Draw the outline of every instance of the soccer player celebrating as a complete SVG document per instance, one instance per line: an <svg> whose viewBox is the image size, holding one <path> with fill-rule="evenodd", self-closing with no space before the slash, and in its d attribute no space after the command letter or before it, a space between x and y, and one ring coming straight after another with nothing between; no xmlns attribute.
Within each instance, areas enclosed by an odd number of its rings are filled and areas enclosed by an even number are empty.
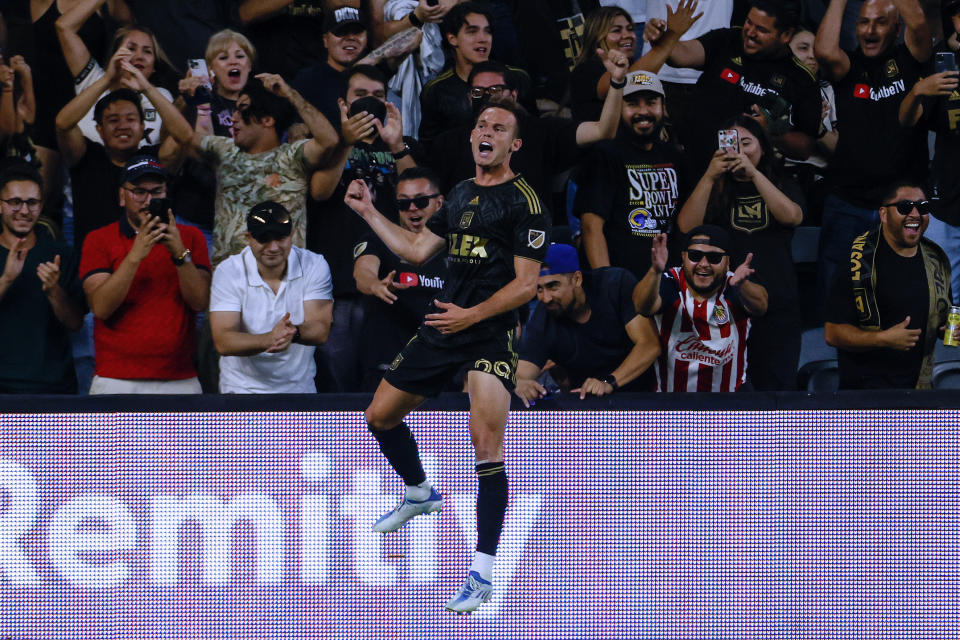
<svg viewBox="0 0 960 640"><path fill-rule="evenodd" d="M477 177L459 183L450 193L444 205L428 222L428 229L417 235L389 221L375 209L364 181L351 182L344 201L362 217L393 252L406 261L419 265L446 247L450 277L420 329L387 370L364 416L384 455L404 481L406 491L398 506L375 522L373 530L384 533L395 531L416 515L441 511L443 498L426 479L415 440L403 419L427 397L439 393L454 376L466 372L466 387L470 397L470 431L475 450L479 490L477 501L478 544L466 581L445 607L460 614L473 611L492 596L492 567L506 511L508 495L503 453L504 433L517 364L513 333L518 321L516 309L534 297L542 260L549 244L550 216L528 183L509 168L510 156L521 147L517 104L507 99L494 99L479 114L470 137Z"/></svg>

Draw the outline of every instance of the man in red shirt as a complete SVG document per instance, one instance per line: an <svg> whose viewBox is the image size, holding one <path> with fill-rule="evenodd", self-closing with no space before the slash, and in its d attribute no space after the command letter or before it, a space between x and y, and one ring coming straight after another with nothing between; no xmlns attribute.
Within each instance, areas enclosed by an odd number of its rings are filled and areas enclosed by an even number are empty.
<svg viewBox="0 0 960 640"><path fill-rule="evenodd" d="M119 191L119 202L123 210L120 220L90 233L83 244L80 273L84 291L94 316L95 372L90 394L143 393L183 394L202 392L192 360L196 342L195 313L206 309L209 299L210 265L205 239L196 227L175 224L172 212L164 202L161 212L151 213L150 201L166 198L166 172L154 157L140 155L126 162Z"/></svg>

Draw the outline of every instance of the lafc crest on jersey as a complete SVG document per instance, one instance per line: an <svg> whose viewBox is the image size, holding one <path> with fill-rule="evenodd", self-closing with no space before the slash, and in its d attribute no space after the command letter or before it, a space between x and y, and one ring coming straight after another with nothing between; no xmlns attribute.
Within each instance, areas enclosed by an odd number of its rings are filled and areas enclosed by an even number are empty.
<svg viewBox="0 0 960 640"><path fill-rule="evenodd" d="M535 249L540 249L544 245L546 237L545 231L530 229L528 232L528 247Z"/></svg>

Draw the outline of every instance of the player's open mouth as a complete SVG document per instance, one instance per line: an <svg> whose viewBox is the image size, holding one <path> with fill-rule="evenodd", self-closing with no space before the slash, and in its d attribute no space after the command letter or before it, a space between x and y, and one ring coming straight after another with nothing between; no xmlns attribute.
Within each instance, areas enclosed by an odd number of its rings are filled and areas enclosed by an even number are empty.
<svg viewBox="0 0 960 640"><path fill-rule="evenodd" d="M489 142L480 142L478 146L478 150L482 153L488 153L493 151L493 146Z"/></svg>
<svg viewBox="0 0 960 640"><path fill-rule="evenodd" d="M489 50L485 47L479 47L474 49L475 52L481 55L486 55L488 51Z"/></svg>
<svg viewBox="0 0 960 640"><path fill-rule="evenodd" d="M238 78L241 76L241 72L239 68L233 68L228 71L228 76L231 78Z"/></svg>
<svg viewBox="0 0 960 640"><path fill-rule="evenodd" d="M415 225L419 224L422 221L423 217L421 216L410 216L409 220L410 224Z"/></svg>

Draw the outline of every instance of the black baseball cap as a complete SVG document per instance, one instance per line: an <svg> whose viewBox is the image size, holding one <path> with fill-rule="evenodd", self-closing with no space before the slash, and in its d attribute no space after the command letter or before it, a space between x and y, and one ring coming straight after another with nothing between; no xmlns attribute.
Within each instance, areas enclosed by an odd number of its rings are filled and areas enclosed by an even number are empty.
<svg viewBox="0 0 960 640"><path fill-rule="evenodd" d="M692 244L703 244L717 247L725 252L728 252L731 244L730 235L726 230L716 225L709 224L705 224L696 227L687 234L684 244L684 251ZM694 241L695 238L703 238L704 236L707 240L699 240Z"/></svg>
<svg viewBox="0 0 960 640"><path fill-rule="evenodd" d="M122 181L121 184L128 182L132 183L141 178L148 175L155 175L166 181L169 176L156 157L144 154L135 156L128 161L125 166L121 177Z"/></svg>
<svg viewBox="0 0 960 640"><path fill-rule="evenodd" d="M356 29L366 30L367 27L365 17L359 9L348 6L328 9L324 12L324 19L323 26L324 32L331 32L338 36L348 31L348 27Z"/></svg>
<svg viewBox="0 0 960 640"><path fill-rule="evenodd" d="M281 204L271 201L265 201L254 206L250 211L247 217L247 229L256 241L261 242L274 238L279 239L285 238L292 233L292 219L286 208Z"/></svg>

